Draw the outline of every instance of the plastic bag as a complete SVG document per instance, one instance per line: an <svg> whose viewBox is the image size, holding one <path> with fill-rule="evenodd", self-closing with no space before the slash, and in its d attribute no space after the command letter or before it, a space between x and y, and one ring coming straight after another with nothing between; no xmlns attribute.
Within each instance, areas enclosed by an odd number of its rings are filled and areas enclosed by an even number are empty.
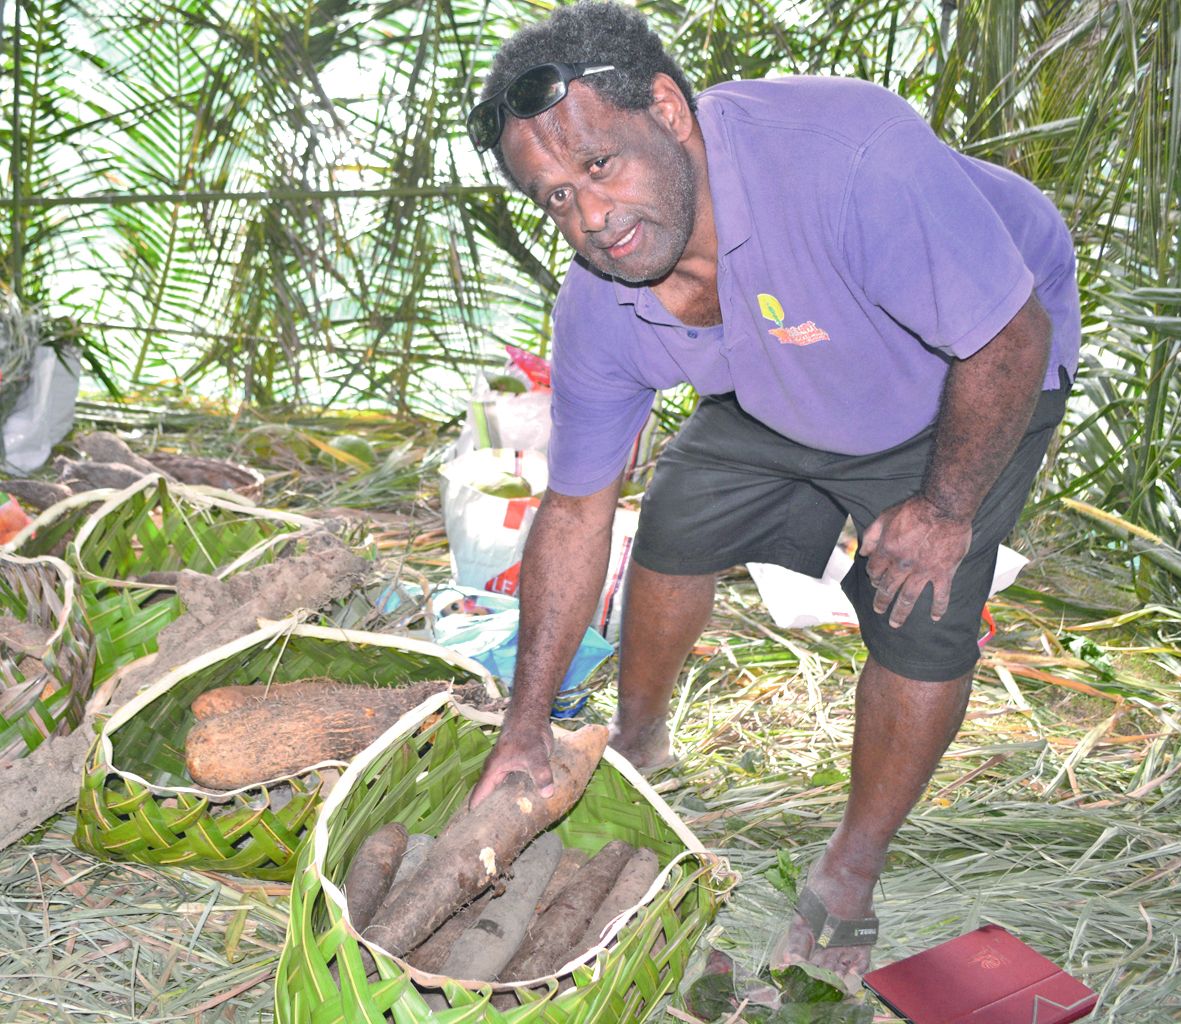
<svg viewBox="0 0 1181 1024"><path fill-rule="evenodd" d="M510 360L501 374L491 376L483 371L478 375L470 398L465 423L451 453L453 458L482 448L503 448L547 452L551 432L551 414L550 363L545 358L510 345L505 345ZM625 482L639 486L646 480L652 459L661 398L657 393L651 412L633 443L624 472ZM517 392L498 390L492 385L498 382L503 384L506 378L524 390Z"/></svg>
<svg viewBox="0 0 1181 1024"><path fill-rule="evenodd" d="M34 351L29 382L4 422L2 432L4 470L13 473L29 473L45 463L53 446L68 434L73 424L81 360L74 350L66 349L61 359L52 347L40 346Z"/></svg>
<svg viewBox="0 0 1181 1024"><path fill-rule="evenodd" d="M519 567L528 531L548 480L545 457L540 452L503 449L480 449L465 453L441 467L441 498L454 578L458 585L510 595L515 594L519 581ZM478 486L499 474L508 474L523 478L532 489L532 497L504 498L484 493Z"/></svg>
<svg viewBox="0 0 1181 1024"><path fill-rule="evenodd" d="M458 585L511 596L516 595L520 582L521 560L527 535L548 479L544 456L537 452L479 448L445 464L440 471L443 480L441 490L445 526L450 548L453 578ZM607 574L591 625L609 639L618 639L622 613L623 588L639 514L635 511L619 509L615 515ZM503 498L481 492L476 485L499 473L506 473L525 478L534 492L531 497Z"/></svg>
<svg viewBox="0 0 1181 1024"><path fill-rule="evenodd" d="M518 650L519 628L519 604L515 598L472 588L445 586L433 591L430 601L434 623L431 640L479 662L511 690ZM550 713L557 718L574 717L586 702L588 692L581 686L595 669L614 652L614 646L593 630L588 628L566 672ZM395 611L403 598L391 584L382 594L378 605L386 614Z"/></svg>
<svg viewBox="0 0 1181 1024"><path fill-rule="evenodd" d="M747 567L774 622L780 629L802 628L829 623L858 624L856 612L841 587L841 581L853 563L853 558L838 547L833 551L821 577L816 579L774 564L748 562ZM1029 560L1001 544L990 590L990 596L1010 585Z"/></svg>

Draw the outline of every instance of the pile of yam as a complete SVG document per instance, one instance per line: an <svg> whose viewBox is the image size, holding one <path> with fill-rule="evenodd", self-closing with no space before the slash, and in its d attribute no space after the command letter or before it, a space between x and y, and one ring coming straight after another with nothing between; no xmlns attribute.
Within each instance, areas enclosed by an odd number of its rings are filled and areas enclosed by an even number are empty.
<svg viewBox="0 0 1181 1024"><path fill-rule="evenodd" d="M616 917L640 903L660 873L656 853L615 840L607 843L593 856L564 847L555 832L549 830L580 798L606 746L606 728L588 726L557 739L552 760L555 787L552 796L541 798L529 776L514 772L473 810L466 800L434 839L409 834L398 823L385 824L362 842L348 867L342 886L352 926L370 943L404 959L421 972L471 983L530 981L547 976L600 943L602 933ZM445 1007L441 993L428 992L427 999ZM497 998L516 1004L516 997L508 991Z"/></svg>
<svg viewBox="0 0 1181 1024"><path fill-rule="evenodd" d="M291 775L323 762L349 760L431 695L451 688L458 701L479 706L488 699L481 684L473 683L452 687L447 681L426 681L392 687L353 685L320 678L292 682L221 687L204 692L193 701L190 709L197 720L185 739L186 768L193 781L212 790L232 790Z"/></svg>

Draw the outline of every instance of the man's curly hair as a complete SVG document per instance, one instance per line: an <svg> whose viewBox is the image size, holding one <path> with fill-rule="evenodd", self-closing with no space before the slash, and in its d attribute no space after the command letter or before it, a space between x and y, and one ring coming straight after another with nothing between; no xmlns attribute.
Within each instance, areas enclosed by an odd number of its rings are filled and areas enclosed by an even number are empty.
<svg viewBox="0 0 1181 1024"><path fill-rule="evenodd" d="M652 103L651 83L656 73L664 72L677 84L691 108L695 109L694 93L683 71L665 51L661 40L648 26L646 18L636 10L618 3L583 0L556 9L548 19L519 30L498 50L480 94L481 101L497 93L523 71L544 63L611 64L616 69L580 79L595 90L603 100L622 110L643 110ZM492 149L501 173L512 182L499 143Z"/></svg>

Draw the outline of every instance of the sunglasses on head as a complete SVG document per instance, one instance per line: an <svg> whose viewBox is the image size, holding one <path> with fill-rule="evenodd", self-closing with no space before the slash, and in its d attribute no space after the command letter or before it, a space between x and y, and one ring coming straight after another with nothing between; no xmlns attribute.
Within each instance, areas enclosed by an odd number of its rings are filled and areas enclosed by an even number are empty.
<svg viewBox="0 0 1181 1024"><path fill-rule="evenodd" d="M578 78L614 69L614 65L596 65L548 63L529 68L518 75L502 89L474 107L467 117L467 131L476 150L481 152L491 149L499 141L505 125L505 109L514 116L522 119L534 117L556 105L567 95L570 82Z"/></svg>

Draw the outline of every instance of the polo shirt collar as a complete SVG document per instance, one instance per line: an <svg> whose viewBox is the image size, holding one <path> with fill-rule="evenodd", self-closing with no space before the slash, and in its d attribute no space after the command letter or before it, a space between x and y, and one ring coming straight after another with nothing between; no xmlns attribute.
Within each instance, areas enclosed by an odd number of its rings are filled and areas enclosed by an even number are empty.
<svg viewBox="0 0 1181 1024"><path fill-rule="evenodd" d="M752 236L752 219L741 176L737 167L726 122L724 103L705 92L698 97L697 116L705 142L712 203L720 256L730 254ZM619 305L635 305L638 313L647 320L663 308L646 287L641 288L613 279L615 296Z"/></svg>

